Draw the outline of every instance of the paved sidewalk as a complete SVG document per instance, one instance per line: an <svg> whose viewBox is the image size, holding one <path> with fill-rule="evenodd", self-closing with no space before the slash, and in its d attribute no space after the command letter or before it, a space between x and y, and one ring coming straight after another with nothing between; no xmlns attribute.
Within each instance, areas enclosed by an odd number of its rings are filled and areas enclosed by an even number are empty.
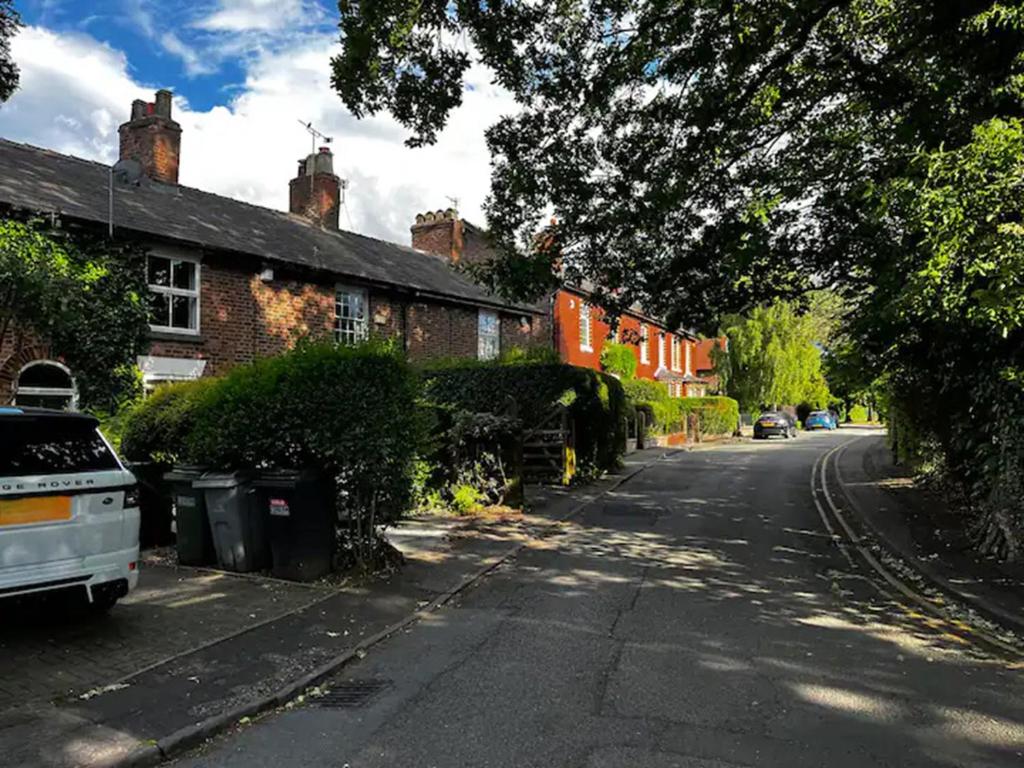
<svg viewBox="0 0 1024 768"><path fill-rule="evenodd" d="M838 468L842 488L856 513L855 518L867 524L867 531L943 591L958 598L984 616L1019 634L1024 633L1024 567L1011 565L980 557L971 549L955 510L951 510L942 499L918 487L905 469L894 465L882 433L876 433L853 442L839 457Z"/></svg>
<svg viewBox="0 0 1024 768"><path fill-rule="evenodd" d="M157 565L142 571L140 589L106 619L37 626L5 622L0 633L0 752L5 766L80 767L124 765L133 754L142 765L158 761L165 746L201 740L219 717L225 726L239 712L309 678L365 644L367 640L414 617L425 606L451 592L506 554L511 547L539 536L578 507L665 452L660 449L630 454L622 472L580 489L532 488L528 513L487 520L434 517L410 519L389 535L408 560L400 572L344 588L308 587L267 579L236 577ZM228 632L234 636L211 644Z"/></svg>

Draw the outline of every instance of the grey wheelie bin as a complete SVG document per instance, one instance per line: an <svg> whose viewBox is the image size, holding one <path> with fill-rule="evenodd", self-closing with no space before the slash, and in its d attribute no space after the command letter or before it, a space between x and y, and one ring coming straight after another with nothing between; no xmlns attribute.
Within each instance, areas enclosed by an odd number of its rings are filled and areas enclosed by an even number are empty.
<svg viewBox="0 0 1024 768"><path fill-rule="evenodd" d="M174 522L178 560L181 564L199 566L214 564L217 560L203 491L194 487L193 483L202 476L204 469L199 467L184 465L176 465L171 471L164 474L164 479L169 486L173 505Z"/></svg>
<svg viewBox="0 0 1024 768"><path fill-rule="evenodd" d="M273 470L260 472L254 482L257 504L266 523L272 558L272 572L276 577L299 581L312 581L332 571L335 546L335 505L332 481L317 473L309 471Z"/></svg>
<svg viewBox="0 0 1024 768"><path fill-rule="evenodd" d="M208 472L194 482L194 487L203 491L219 567L236 572L249 572L265 569L270 564L269 549L262 517L254 505L250 475L236 472L228 473Z"/></svg>

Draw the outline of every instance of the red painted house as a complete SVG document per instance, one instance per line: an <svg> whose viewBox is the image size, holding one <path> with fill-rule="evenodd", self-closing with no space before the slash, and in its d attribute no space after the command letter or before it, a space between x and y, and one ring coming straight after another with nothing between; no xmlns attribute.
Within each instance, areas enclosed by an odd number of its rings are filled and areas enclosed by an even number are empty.
<svg viewBox="0 0 1024 768"><path fill-rule="evenodd" d="M614 335L600 308L593 305L589 292L576 287L565 287L558 291L553 300L553 322L556 349L561 359L571 364L601 370L601 353L606 342L617 340L633 347L638 362L636 374L637 378L663 382L673 397L704 396L707 384L696 375L694 364L698 340L693 334L678 328L671 328L636 308L622 315Z"/></svg>
<svg viewBox="0 0 1024 768"><path fill-rule="evenodd" d="M698 340L693 334L677 328L670 328L661 321L644 313L638 308L623 315L614 336L600 309L594 305L590 292L582 288L564 287L550 297L553 340L554 347L563 361L575 365L601 370L601 351L609 339L615 338L633 345L638 363L636 377L663 382L673 396L703 396L708 388L706 382L698 376L695 365ZM453 209L420 214L412 228L412 244L414 248L434 254L453 264L476 263L492 259L495 255L488 243L485 231L461 219Z"/></svg>

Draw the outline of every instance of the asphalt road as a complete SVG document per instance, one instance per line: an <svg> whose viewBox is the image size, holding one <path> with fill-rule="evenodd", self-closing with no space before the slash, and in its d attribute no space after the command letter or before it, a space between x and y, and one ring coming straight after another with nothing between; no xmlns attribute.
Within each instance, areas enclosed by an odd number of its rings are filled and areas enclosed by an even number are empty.
<svg viewBox="0 0 1024 768"><path fill-rule="evenodd" d="M842 431L675 455L647 470L586 511L560 535L537 544L444 610L381 645L330 683L375 682L385 686L360 708L302 706L270 715L175 763L180 768L318 766L361 768L476 766L577 766L591 768L778 766L1024 766L1024 669L947 638L912 611L885 599L848 563L826 537L811 496L810 475L815 458L851 435Z"/></svg>

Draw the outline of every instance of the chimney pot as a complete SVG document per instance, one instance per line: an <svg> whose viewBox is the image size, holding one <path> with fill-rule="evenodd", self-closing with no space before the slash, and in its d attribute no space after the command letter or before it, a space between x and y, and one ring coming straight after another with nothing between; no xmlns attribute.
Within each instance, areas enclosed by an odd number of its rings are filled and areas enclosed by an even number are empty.
<svg viewBox="0 0 1024 768"><path fill-rule="evenodd" d="M159 116L169 120L172 119L172 94L170 90L162 89L156 92L155 112Z"/></svg>

